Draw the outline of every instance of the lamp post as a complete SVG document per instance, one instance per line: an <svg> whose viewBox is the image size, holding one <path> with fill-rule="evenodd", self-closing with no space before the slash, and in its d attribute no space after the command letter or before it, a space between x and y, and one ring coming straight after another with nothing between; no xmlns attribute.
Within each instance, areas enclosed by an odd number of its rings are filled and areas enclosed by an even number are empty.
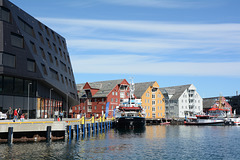
<svg viewBox="0 0 240 160"><path fill-rule="evenodd" d="M68 118L68 111L69 113L68 108L68 96L69 92L68 94L67 92L66 97L67 95L66 100L66 118Z"/></svg>
<svg viewBox="0 0 240 160"><path fill-rule="evenodd" d="M51 118L51 106L52 108L51 101L51 92L53 89L52 87L50 90L50 117L48 118Z"/></svg>
<svg viewBox="0 0 240 160"><path fill-rule="evenodd" d="M29 99L30 89L30 85L32 85L32 83L28 83L28 110L27 115L29 120Z"/></svg>

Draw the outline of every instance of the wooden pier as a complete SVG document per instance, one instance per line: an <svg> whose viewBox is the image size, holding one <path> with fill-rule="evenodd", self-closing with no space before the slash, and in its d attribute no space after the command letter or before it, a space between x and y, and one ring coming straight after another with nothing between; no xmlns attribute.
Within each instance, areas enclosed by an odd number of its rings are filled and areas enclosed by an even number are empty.
<svg viewBox="0 0 240 160"><path fill-rule="evenodd" d="M23 122L16 122L4 121L0 122L0 142L12 144L11 143L17 142L40 141L46 141L48 142L52 140L57 140L66 138L70 140L76 137L77 139L81 137L89 136L95 134L102 133L114 127L114 123L112 119L106 120L103 116L96 120L93 116L91 119L86 119L84 116L80 119L74 119L76 120L69 119L62 121L40 120L27 120Z"/></svg>

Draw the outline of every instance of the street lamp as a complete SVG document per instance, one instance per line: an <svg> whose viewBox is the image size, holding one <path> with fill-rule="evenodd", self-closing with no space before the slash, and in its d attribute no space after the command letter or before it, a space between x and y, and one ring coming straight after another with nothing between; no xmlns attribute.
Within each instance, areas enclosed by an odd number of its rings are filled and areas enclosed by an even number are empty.
<svg viewBox="0 0 240 160"><path fill-rule="evenodd" d="M32 83L28 83L28 111L27 116L28 114L28 120L29 118L29 99L30 89L30 85L32 85Z"/></svg>
<svg viewBox="0 0 240 160"><path fill-rule="evenodd" d="M67 92L66 97L67 95L66 100L66 118L68 118L68 111L69 113L68 108L68 96L69 92L68 94Z"/></svg>
<svg viewBox="0 0 240 160"><path fill-rule="evenodd" d="M53 89L52 87L50 90L50 116L51 116L51 106L52 108L51 101L51 92ZM48 117L50 118L52 117L50 117Z"/></svg>

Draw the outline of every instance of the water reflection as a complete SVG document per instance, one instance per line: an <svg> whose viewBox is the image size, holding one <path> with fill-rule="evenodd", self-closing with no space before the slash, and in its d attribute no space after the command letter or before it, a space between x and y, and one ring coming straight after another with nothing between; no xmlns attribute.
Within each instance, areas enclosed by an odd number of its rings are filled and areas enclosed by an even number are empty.
<svg viewBox="0 0 240 160"><path fill-rule="evenodd" d="M194 126L147 126L144 129L124 130L113 129L101 134L101 133L88 137L87 134L85 138L79 137L79 141L75 138L71 139L71 143L67 140L51 142L15 143L11 145L5 144L0 144L0 159L147 159L223 159L238 159L238 153L240 149L237 142L240 141L240 127L221 127L204 126L200 127ZM214 148L214 152L210 151Z"/></svg>

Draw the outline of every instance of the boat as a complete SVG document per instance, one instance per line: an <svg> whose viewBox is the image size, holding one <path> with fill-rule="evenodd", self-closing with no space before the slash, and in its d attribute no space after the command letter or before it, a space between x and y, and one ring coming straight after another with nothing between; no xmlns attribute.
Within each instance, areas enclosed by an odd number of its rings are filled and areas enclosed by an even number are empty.
<svg viewBox="0 0 240 160"><path fill-rule="evenodd" d="M122 99L122 103L118 106L116 107L115 114L115 120L116 128L123 128L127 129L132 128L141 128L145 127L146 122L145 117L145 111L141 105L141 99L136 99L134 95L134 84L133 81L130 85L130 91L129 98L127 99Z"/></svg>
<svg viewBox="0 0 240 160"><path fill-rule="evenodd" d="M224 124L225 120L216 116L208 115L196 115L196 118L188 119L184 121L184 124L187 125L219 125L221 126L225 124L225 122Z"/></svg>

